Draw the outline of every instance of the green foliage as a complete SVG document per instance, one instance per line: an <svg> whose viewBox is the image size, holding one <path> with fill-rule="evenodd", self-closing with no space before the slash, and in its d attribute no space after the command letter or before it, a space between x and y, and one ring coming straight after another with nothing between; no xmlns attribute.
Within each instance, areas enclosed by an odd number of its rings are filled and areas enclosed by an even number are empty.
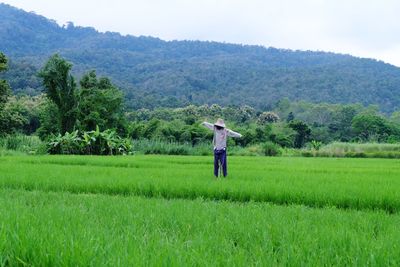
<svg viewBox="0 0 400 267"><path fill-rule="evenodd" d="M45 145L37 136L29 136L18 134L14 134L16 135L8 135L0 138L0 150L5 151L13 151L25 153L30 154L43 154L45 153L44 149Z"/></svg>
<svg viewBox="0 0 400 267"><path fill-rule="evenodd" d="M107 77L97 78L95 71L91 71L81 78L79 91L76 87L74 79L70 73L72 65L56 54L50 58L40 73L46 89L46 94L50 102L45 102L39 113L41 125L38 131L39 136L44 139L51 135L70 133L76 129L82 131L95 131L97 126L103 129L116 129L120 133L125 133L125 118L123 114L123 97L121 91L113 85Z"/></svg>
<svg viewBox="0 0 400 267"><path fill-rule="evenodd" d="M130 140L122 138L113 130L108 129L104 131L100 131L98 126L96 130L80 132L77 130L70 133L67 132L63 135L59 134L51 138L48 142L48 152L51 154L75 154L98 155L119 155L131 153L132 145Z"/></svg>
<svg viewBox="0 0 400 267"><path fill-rule="evenodd" d="M10 93L10 88L8 84L5 80L1 79L0 80L0 113L1 113L4 107L4 105L7 101L7 99ZM0 72L5 71L7 68L7 62L8 62L6 57L1 51L0 53Z"/></svg>
<svg viewBox="0 0 400 267"><path fill-rule="evenodd" d="M188 143L184 143L171 141L167 141L154 139L150 140L146 139L140 139L136 140L133 140L133 154L149 154L172 155L180 155L203 156L211 156L213 153L212 147L210 141L201 143L198 143L194 145ZM228 153L229 156L233 155L238 156L261 156L265 155L264 150L260 144L256 144L245 147L230 145L229 144Z"/></svg>
<svg viewBox="0 0 400 267"><path fill-rule="evenodd" d="M61 131L61 124L60 119L59 110L55 104L55 103L46 98L40 106L39 111L39 116L40 126L37 130L37 133L39 137L43 140L45 140L52 136L58 135Z"/></svg>
<svg viewBox="0 0 400 267"><path fill-rule="evenodd" d="M2 115L1 112L2 113L4 106L7 101L8 97L10 93L10 89L9 85L6 80L0 79L0 116ZM7 68L7 59L3 53L1 51L0 54L0 72L5 71Z"/></svg>
<svg viewBox="0 0 400 267"><path fill-rule="evenodd" d="M94 71L85 74L80 83L81 87L76 93L75 106L70 107L70 111L79 119L67 118L74 122L74 129L82 130L95 129L95 125L99 125L103 129L116 129L118 134L123 135L127 134L134 139L145 139L194 145L212 140L212 134L198 124L205 119L212 121L219 117L225 118L229 126L243 134L243 138L237 140L229 139L229 146L239 145L244 147L263 143L270 141L286 148L294 147L298 148L303 147L308 140L315 140L322 143L329 143L336 140L348 141L353 140L389 142L394 143L400 141L400 125L395 121L396 113L393 114L390 120L378 114L376 105L364 108L360 105L348 105L314 104L301 101L292 103L287 99L283 99L270 108L270 113L262 113L246 105L238 107L233 106L223 107L216 104L197 106L192 105L182 108L159 108L154 110L142 109L136 111L128 112L125 116L122 112L122 95L108 78L98 78ZM14 133L18 132L29 134L37 130L37 134L44 140L51 135L56 135L62 131L60 109L54 101L45 101L40 97L35 98L23 97L11 97L0 116L0 124L5 126L2 133ZM278 117L289 117L289 123L281 122L270 124L264 124L268 121L276 121ZM63 59L58 57L61 65L66 64L67 76L73 79L69 72L70 66ZM359 116L367 116L381 119L366 119ZM128 126L125 121L125 117L130 121ZM49 62L53 60L58 56L54 56ZM61 77L63 72L58 70ZM371 121L369 125L365 122Z"/></svg>
<svg viewBox="0 0 400 267"><path fill-rule="evenodd" d="M358 137L363 141L386 141L387 139L396 129L392 126L389 123L385 118L379 115L372 113L362 113L364 114L359 114L354 117L352 121L352 126L353 130Z"/></svg>
<svg viewBox="0 0 400 267"><path fill-rule="evenodd" d="M11 60L8 63L9 66L7 71L0 75L3 78L7 80L12 90L13 94L18 95L26 95L33 96L40 95L44 88L43 89L41 78L37 75L39 68L37 64L39 62L32 62L31 60L21 59Z"/></svg>
<svg viewBox="0 0 400 267"><path fill-rule="evenodd" d="M346 141L350 141L354 136L352 126L352 122L354 117L360 112L361 106L349 105L347 106L339 106L336 112L332 113L332 121L328 125L330 131L333 136L334 140Z"/></svg>
<svg viewBox="0 0 400 267"><path fill-rule="evenodd" d="M314 140L313 139L310 143L313 149L317 151L320 150L321 146L322 146L322 142Z"/></svg>
<svg viewBox="0 0 400 267"><path fill-rule="evenodd" d="M95 69L100 73L109 77L125 92L127 105L129 109L165 107L182 107L191 104L217 104L222 106L235 105L248 105L260 110L270 110L274 104L282 99L293 101L344 103L378 104L380 109L386 112L391 112L399 106L400 71L397 67L374 60L330 53L292 50L238 45L214 42L184 41L166 42L156 38L127 36L109 32L101 33L90 27L80 27L69 24L65 27L61 27L51 20L4 5L0 5L1 22L0 29L0 50L6 52L13 61L10 72L20 72L26 82L21 82L19 76L14 74L7 77L15 92L25 90L39 92L41 86L33 76L32 69L43 63L48 55L58 52L74 64L76 74L81 77L88 69ZM282 100L279 116L286 119L290 111L286 102ZM242 119L247 120L244 112ZM29 64L33 67L23 66Z"/></svg>
<svg viewBox="0 0 400 267"><path fill-rule="evenodd" d="M292 122L290 121L294 120L294 116L293 112L289 112L289 113L286 120L288 122Z"/></svg>
<svg viewBox="0 0 400 267"><path fill-rule="evenodd" d="M10 132L9 127L10 117L8 113L5 109L5 106L7 102L10 92L10 88L6 80L0 79L0 135L4 135L6 133ZM7 59L4 54L0 51L0 72L1 72L7 69Z"/></svg>
<svg viewBox="0 0 400 267"><path fill-rule="evenodd" d="M17 98L13 96L8 98L8 102L4 105L4 109L0 113L0 134L13 134L17 133L32 134L36 129L38 123L36 115L35 105L31 106L27 105L29 100L25 102L27 99L23 97Z"/></svg>
<svg viewBox="0 0 400 267"><path fill-rule="evenodd" d="M304 146L304 145L307 141L311 133L311 129L309 128L307 124L299 120L294 120L289 122L288 126L293 129L296 133L294 143L294 147L296 148L300 148Z"/></svg>
<svg viewBox="0 0 400 267"><path fill-rule="evenodd" d="M296 133L293 129L286 124L282 123L278 123L273 125L270 137L271 141L278 144L283 147L293 147Z"/></svg>
<svg viewBox="0 0 400 267"><path fill-rule="evenodd" d="M194 148L190 145L163 141L159 140L148 140L144 139L142 140L138 140L134 141L133 145L133 149L136 153L151 154L177 155L193 155ZM211 150L208 146L208 150L211 151Z"/></svg>
<svg viewBox="0 0 400 267"><path fill-rule="evenodd" d="M390 118L393 123L395 123L400 124L400 111L396 111L392 113Z"/></svg>
<svg viewBox="0 0 400 267"><path fill-rule="evenodd" d="M8 61L5 55L1 52L0 53L0 72L5 71L3 70L7 70L8 66Z"/></svg>
<svg viewBox="0 0 400 267"><path fill-rule="evenodd" d="M97 126L103 129L112 128L123 128L123 97L121 91L112 84L108 78L97 78L95 71L91 71L83 76L80 82L81 87L78 94L78 99L79 105L77 113L77 128L83 130L95 130Z"/></svg>
<svg viewBox="0 0 400 267"><path fill-rule="evenodd" d="M265 125L260 124L258 119L261 113L254 111L250 117L243 122L241 114L246 108L235 107L231 106L227 107L202 105L203 106L189 106L185 108L161 108L153 110L143 109L126 113L129 126L130 136L135 139L159 139L174 142L188 142L197 143L193 138L199 138L200 143L211 139L210 132L197 126L203 121L214 121L221 115L226 120L229 127L243 134L241 139L233 139L229 145L247 146L271 141L285 148L301 147L310 140L315 140L324 144L342 140L347 141L362 140L354 130L352 126L353 118L358 114L370 114L377 111L357 105L346 105L316 104L301 102L293 102L289 104L292 115L296 115L297 120L292 120L288 123L284 121ZM394 143L400 140L399 123L386 119L390 131L382 141ZM272 112L276 114L283 112L277 106ZM303 122L297 125L301 118ZM209 114L215 114L214 118ZM192 124L193 119L197 123ZM194 132L198 130L198 135Z"/></svg>
<svg viewBox="0 0 400 267"><path fill-rule="evenodd" d="M119 115L131 122L127 124L127 136L137 139L159 140L165 143L175 143L193 145L212 142L212 132L199 125L210 112L210 106L204 105L202 106L191 106L176 109L164 108L153 110L140 110ZM368 114L382 117L389 131L379 141L394 143L399 142L400 138L399 124L374 113L365 108L350 105L330 105L320 104L316 105L302 102L303 103L291 103L291 108L296 112L296 116L305 120L311 132L306 140L314 140L326 144L336 140L347 139L363 140L358 132L354 131L351 124L354 114ZM37 129L37 134L45 141L49 135L57 135L60 131L58 110L53 102L42 97L11 97L6 106L8 120L4 124L8 125L7 129L11 132L19 132L28 134ZM230 119L226 120L228 127L243 134L241 139L230 139L228 144L229 148L238 145L245 147L260 144L270 141L286 148L294 147L298 132L291 127L297 120L292 121L292 125L283 121L265 125L260 125L257 120L257 115L250 116L250 120L243 122L240 114L247 108L222 107L215 105L213 109ZM322 118L312 115L312 111L323 109L327 109L324 113L330 113L331 119L324 124ZM212 122L217 118L206 119ZM117 127L117 132L121 131ZM125 136L122 131L121 136ZM122 128L126 127L120 124ZM345 116L342 114L350 114Z"/></svg>
<svg viewBox="0 0 400 267"><path fill-rule="evenodd" d="M393 144L371 143L352 143L335 142L322 146L318 151L302 150L300 155L310 157L314 156L319 157L346 157L377 158L400 158L400 143Z"/></svg>
<svg viewBox="0 0 400 267"><path fill-rule="evenodd" d="M191 145L195 145L203 142L212 140L212 133L203 127L198 123L191 125L186 125L183 121L179 120L174 120L169 122L156 119L151 119L150 121L134 122L129 124L128 134L131 138L136 139L163 140L161 141L173 142L186 143Z"/></svg>
<svg viewBox="0 0 400 267"><path fill-rule="evenodd" d="M267 156L277 156L281 155L281 147L275 143L271 142L267 142L263 144L264 154Z"/></svg>
<svg viewBox="0 0 400 267"><path fill-rule="evenodd" d="M257 121L258 123L264 125L268 123L275 123L279 121L279 117L276 113L272 112L264 112L260 114Z"/></svg>
<svg viewBox="0 0 400 267"><path fill-rule="evenodd" d="M50 139L48 143L48 152L51 154L80 154L81 150L81 139L79 135L77 130L69 134L67 131L64 135L60 134Z"/></svg>
<svg viewBox="0 0 400 267"><path fill-rule="evenodd" d="M400 141L400 125L397 112L382 115L377 110L391 111L397 106L399 98L392 94L399 85L399 70L387 64L327 53L296 52L271 48L200 42L166 42L153 38L124 37L118 34L100 33L91 28L76 27L71 23L62 28L55 23L37 15L23 12L1 4L2 23L0 27L0 49L12 57L11 62L0 52L0 71L9 70L0 77L6 77L15 92L37 93L42 87L50 101L44 101L42 97L11 96L8 83L0 78L0 134L22 133L31 134L35 132L44 140L52 135L72 133L76 130L96 132L96 125L103 129L115 129L118 135L182 145L193 147L210 141L213 134L198 125L203 120L212 121L222 116L231 128L243 134L243 139L229 139L229 146L259 147L266 142L273 142L286 149L294 147L301 148L310 140L326 144L336 141L371 141L395 143ZM109 78L98 78L93 70L85 74L88 67L97 69L115 80L125 90L127 103L131 107L145 107L150 109L139 109L123 114L123 96ZM75 65L74 74L83 75L78 89L71 74L72 64L57 54L50 58L40 72L44 87L40 83L36 74L38 68L49 54L57 51ZM333 103L360 102L364 104L384 104L384 106L371 105L366 108L359 104L311 104L322 100ZM6 32L13 32L17 38L1 35ZM263 59L254 63L253 58ZM292 101L304 98L308 101Z"/></svg>
<svg viewBox="0 0 400 267"><path fill-rule="evenodd" d="M72 66L72 64L68 62L57 54L54 54L47 62L41 70L39 74L43 81L47 97L57 106L60 125L60 130L62 134L73 131L76 120L76 112L77 102L75 93L76 89L76 85L74 79L70 73Z"/></svg>
<svg viewBox="0 0 400 267"><path fill-rule="evenodd" d="M22 95L23 96L11 96L5 108L5 112L8 113L9 126L8 128L9 132L18 132L29 135L35 133L38 128L40 124L39 117L39 113L40 107L45 100L45 98L41 95L33 97L26 96Z"/></svg>

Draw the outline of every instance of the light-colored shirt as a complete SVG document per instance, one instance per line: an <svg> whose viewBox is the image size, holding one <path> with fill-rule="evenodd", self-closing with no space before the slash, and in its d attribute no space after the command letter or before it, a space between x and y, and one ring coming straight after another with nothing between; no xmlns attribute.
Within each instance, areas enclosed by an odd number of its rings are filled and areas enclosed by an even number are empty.
<svg viewBox="0 0 400 267"><path fill-rule="evenodd" d="M229 129L225 128L218 130L217 129L213 124L207 122L203 122L202 125L211 130L214 132L213 142L214 148L218 150L225 149L227 145L227 137L236 137L234 138L242 137L242 135Z"/></svg>

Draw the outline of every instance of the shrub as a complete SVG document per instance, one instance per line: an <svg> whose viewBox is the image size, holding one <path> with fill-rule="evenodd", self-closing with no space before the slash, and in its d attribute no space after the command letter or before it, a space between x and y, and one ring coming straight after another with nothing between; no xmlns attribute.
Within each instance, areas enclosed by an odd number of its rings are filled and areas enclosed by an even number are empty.
<svg viewBox="0 0 400 267"><path fill-rule="evenodd" d="M131 140L122 138L113 130L109 129L101 132L97 126L96 131L86 131L81 133L77 131L70 133L66 132L63 136L61 134L52 137L48 143L48 152L51 154L75 154L98 155L114 155L131 153L132 148L132 144Z"/></svg>
<svg viewBox="0 0 400 267"><path fill-rule="evenodd" d="M20 152L24 153L35 154L41 154L45 151L43 151L43 147L44 143L36 136L28 136L20 134L16 134L18 135L10 135L0 138L0 147L4 150L11 150Z"/></svg>
<svg viewBox="0 0 400 267"><path fill-rule="evenodd" d="M400 152L396 152L380 151L376 151L378 152L366 153L366 155L367 157L372 158L396 158L396 159L400 158Z"/></svg>
<svg viewBox="0 0 400 267"><path fill-rule="evenodd" d="M272 112L264 112L260 114L257 121L259 124L263 124L272 123L278 122L280 118L279 117L276 113Z"/></svg>
<svg viewBox="0 0 400 267"><path fill-rule="evenodd" d="M235 146L229 147L228 152L229 155L242 156L260 156L265 155L263 145L261 144L253 144L255 145L247 146L248 147Z"/></svg>
<svg viewBox="0 0 400 267"><path fill-rule="evenodd" d="M310 143L313 149L315 149L317 151L321 148L322 144L322 142L314 140L313 139Z"/></svg>
<svg viewBox="0 0 400 267"><path fill-rule="evenodd" d="M345 157L356 158L366 158L367 156L367 154L363 152L355 152L349 151L351 152L346 152L345 155Z"/></svg>
<svg viewBox="0 0 400 267"><path fill-rule="evenodd" d="M193 146L193 155L205 156L212 155L213 151L212 152L212 147L210 143L200 143Z"/></svg>
<svg viewBox="0 0 400 267"><path fill-rule="evenodd" d="M281 153L281 147L279 145L272 142L267 142L263 144L264 154L267 156L279 156Z"/></svg>
<svg viewBox="0 0 400 267"><path fill-rule="evenodd" d="M305 157L314 157L314 153L312 153L312 151L307 150L303 150L301 153L302 156Z"/></svg>
<svg viewBox="0 0 400 267"><path fill-rule="evenodd" d="M81 154L81 139L78 135L78 131L77 131L69 133L70 132L66 132L63 136L60 134L51 138L48 144L49 147L48 152L51 154Z"/></svg>

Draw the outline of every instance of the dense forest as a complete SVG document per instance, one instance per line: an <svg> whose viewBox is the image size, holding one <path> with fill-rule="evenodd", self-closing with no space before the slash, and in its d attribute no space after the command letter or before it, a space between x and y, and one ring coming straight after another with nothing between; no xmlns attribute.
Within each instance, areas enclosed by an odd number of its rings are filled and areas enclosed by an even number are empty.
<svg viewBox="0 0 400 267"><path fill-rule="evenodd" d="M7 80L0 79L0 137L20 135L35 135L46 143L45 152L68 154L124 154L132 152L132 140L140 141L147 140L139 149L145 150L149 153L189 153L188 149L210 143L213 133L200 124L204 121L214 122L218 118L224 118L228 125L244 136L238 139L230 139L230 145L252 150L252 146L263 147L265 155L275 155L283 149L300 149L306 147L318 149L323 145L337 141L348 142L400 143L400 111L395 111L389 116L380 112L376 105L365 107L360 104L338 104L298 102L292 102L286 97L277 102L268 110L259 110L245 104L239 107L214 104L194 105L178 108L161 107L152 109L127 110L124 104L122 91L106 77L98 76L95 71L88 71L79 79L72 74L73 65L56 53L48 59L37 75L44 92L38 96L14 95ZM6 71L8 66L7 56L0 52L0 72ZM185 148L173 146L172 149L154 148L154 141L160 142L162 148L166 144L185 144Z"/></svg>
<svg viewBox="0 0 400 267"><path fill-rule="evenodd" d="M98 75L109 77L112 82L124 91L126 108L130 110L141 108L154 109L158 107L178 108L193 104L197 106L201 105L240 106L247 105L257 110L264 111L274 109L277 103L283 99L287 99L291 102L304 101L314 103L348 104L359 103L365 106L376 104L380 110L389 114L399 108L400 100L400 68L371 59L363 59L346 55L322 52L300 51L212 42L188 41L172 41L168 42L152 37L123 36L118 33L110 32L101 33L90 27L77 27L72 22L61 27L56 22L39 15L21 10L4 4L0 4L0 50L6 54L9 60L8 69L0 74L2 79L6 79L15 94L39 95L44 89L43 84L36 74L52 54L57 53L73 64L72 74L79 79L89 71L95 69Z"/></svg>

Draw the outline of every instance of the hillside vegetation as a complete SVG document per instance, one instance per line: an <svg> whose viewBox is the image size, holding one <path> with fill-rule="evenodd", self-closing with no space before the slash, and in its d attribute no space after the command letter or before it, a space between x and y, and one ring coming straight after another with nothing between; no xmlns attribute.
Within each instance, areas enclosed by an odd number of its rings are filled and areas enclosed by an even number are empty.
<svg viewBox="0 0 400 267"><path fill-rule="evenodd" d="M79 76L91 69L96 69L99 75L105 75L111 78L113 82L124 90L127 103L129 108L179 107L191 104L249 105L259 109L267 110L280 99L286 97L294 101L302 100L313 102L378 104L383 111L392 112L400 103L400 68L371 59L363 59L345 55L321 52L299 51L211 42L189 41L172 41L168 42L152 37L123 36L118 33L110 32L101 33L91 27L78 27L70 23L62 27L55 22L42 16L20 10L4 4L0 4L0 48L10 59L10 70L1 76L8 80L14 92L25 92L35 94L41 90L41 86L34 74L53 53L58 53L74 64L74 74Z"/></svg>

